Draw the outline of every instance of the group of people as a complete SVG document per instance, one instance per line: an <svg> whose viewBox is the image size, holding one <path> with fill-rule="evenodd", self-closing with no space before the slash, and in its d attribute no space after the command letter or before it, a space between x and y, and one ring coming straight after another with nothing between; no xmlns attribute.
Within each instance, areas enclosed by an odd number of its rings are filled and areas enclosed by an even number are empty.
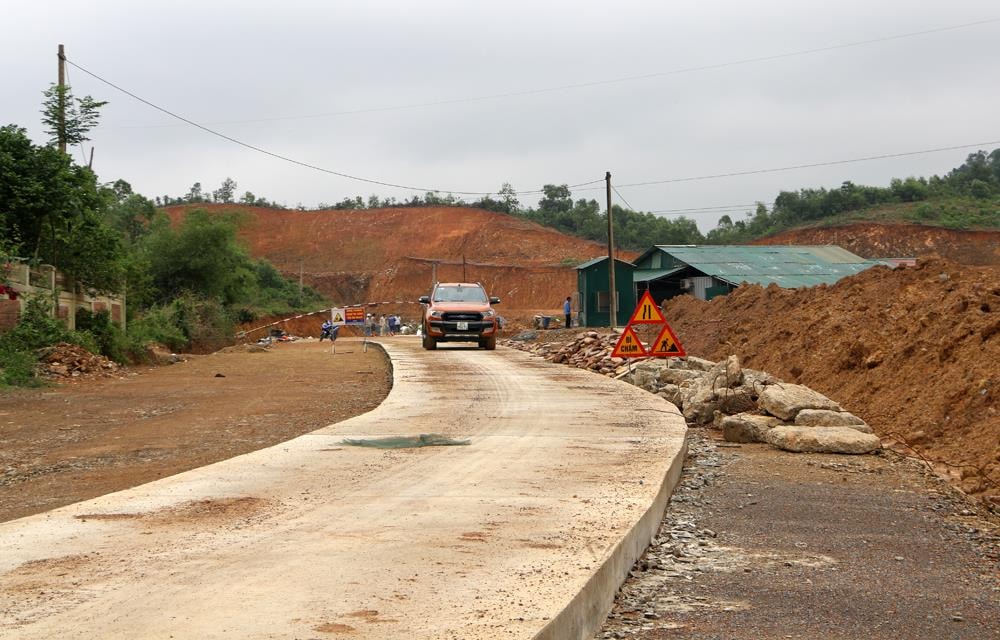
<svg viewBox="0 0 1000 640"><path fill-rule="evenodd" d="M402 324L400 316L392 314L388 315L384 314L378 316L370 313L366 315L363 326L364 334L367 337L380 336L393 336L399 333ZM328 338L332 341L336 340L341 325L334 325L330 319L325 319L321 326L320 341Z"/></svg>
<svg viewBox="0 0 1000 640"><path fill-rule="evenodd" d="M393 336L398 333L401 325L401 321L399 315L389 314L391 315L382 314L376 317L375 314L367 314L365 320L364 328L366 336Z"/></svg>

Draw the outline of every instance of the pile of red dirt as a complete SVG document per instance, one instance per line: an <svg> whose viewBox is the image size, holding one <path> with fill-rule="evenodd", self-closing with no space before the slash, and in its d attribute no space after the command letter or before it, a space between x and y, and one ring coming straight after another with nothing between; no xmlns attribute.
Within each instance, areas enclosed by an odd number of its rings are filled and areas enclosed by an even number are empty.
<svg viewBox="0 0 1000 640"><path fill-rule="evenodd" d="M668 319L689 354L717 360L736 353L745 365L815 388L866 420L887 443L911 446L968 493L1000 502L1000 268L963 266L936 256L918 261L918 266L895 269L876 267L832 285L796 290L747 285L708 303L685 296L671 300L664 307Z"/></svg>

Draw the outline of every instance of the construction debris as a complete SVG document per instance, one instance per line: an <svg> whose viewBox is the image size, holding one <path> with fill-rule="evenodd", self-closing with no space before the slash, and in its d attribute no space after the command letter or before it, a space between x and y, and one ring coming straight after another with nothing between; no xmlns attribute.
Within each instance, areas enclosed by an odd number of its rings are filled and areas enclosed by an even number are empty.
<svg viewBox="0 0 1000 640"><path fill-rule="evenodd" d="M77 345L62 342L39 350L40 361L39 368L40 375L51 378L106 377L116 377L120 371L120 366L113 361L103 356L93 354L84 348Z"/></svg>

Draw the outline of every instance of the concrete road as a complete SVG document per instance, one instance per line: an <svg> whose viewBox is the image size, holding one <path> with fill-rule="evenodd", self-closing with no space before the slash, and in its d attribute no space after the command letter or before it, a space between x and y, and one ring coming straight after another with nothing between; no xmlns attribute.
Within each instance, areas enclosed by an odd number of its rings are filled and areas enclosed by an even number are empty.
<svg viewBox="0 0 1000 640"><path fill-rule="evenodd" d="M504 349L488 352L459 347L424 353L414 339L385 340L394 368L394 388L379 409L282 444L128 490L0 525L0 635L4 638L584 638L599 628L618 585L655 531L683 459L685 425L674 406L637 388ZM345 446L342 439L432 433L471 440L471 445L385 450Z"/></svg>

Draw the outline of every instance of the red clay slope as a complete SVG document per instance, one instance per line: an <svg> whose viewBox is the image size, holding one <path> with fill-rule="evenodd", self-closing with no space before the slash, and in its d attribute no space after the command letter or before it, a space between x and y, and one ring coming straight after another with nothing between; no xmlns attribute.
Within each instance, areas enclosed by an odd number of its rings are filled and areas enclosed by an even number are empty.
<svg viewBox="0 0 1000 640"><path fill-rule="evenodd" d="M920 260L918 267L896 269L876 267L831 285L798 290L746 286L708 303L684 296L667 301L664 312L689 353L717 360L736 353L747 366L767 371L787 380L801 382L826 394L866 420L880 436L908 442L929 458L961 465L947 469L965 491L1000 498L1000 268L964 266L934 257Z"/></svg>
<svg viewBox="0 0 1000 640"><path fill-rule="evenodd" d="M435 276L440 281L482 281L491 294L502 297L505 309L534 310L559 310L562 300L576 289L575 264L606 253L606 246L574 237L512 216L468 208L442 207L305 212L230 205L171 206L165 209L176 222L186 209L201 208L214 212L237 211L246 212L247 221L240 233L253 256L266 258L287 275L297 277L301 265L305 282L340 304L387 300L413 300L426 293ZM628 260L636 254L621 254Z"/></svg>
<svg viewBox="0 0 1000 640"><path fill-rule="evenodd" d="M756 240L752 244L774 245L778 244L801 245L837 245L865 258L914 257L936 254L961 264L976 265L1000 264L1000 230L963 231L919 224L862 222L835 226L823 226L794 229Z"/></svg>

